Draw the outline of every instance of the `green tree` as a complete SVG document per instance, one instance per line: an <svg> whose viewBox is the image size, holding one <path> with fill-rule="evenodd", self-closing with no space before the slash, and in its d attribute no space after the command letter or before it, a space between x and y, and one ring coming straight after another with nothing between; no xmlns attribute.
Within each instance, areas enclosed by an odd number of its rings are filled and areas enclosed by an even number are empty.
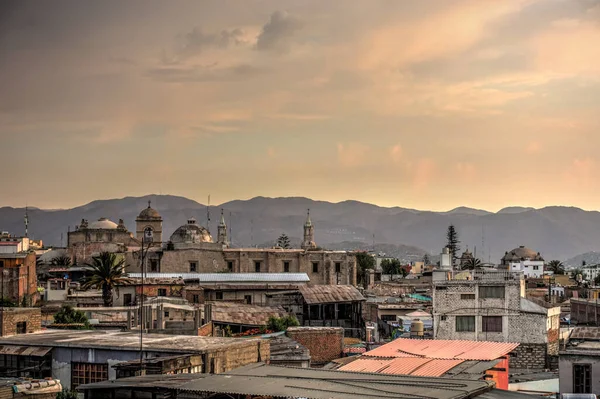
<svg viewBox="0 0 600 399"><path fill-rule="evenodd" d="M5 298L0 298L0 307L16 307L17 305L17 303L16 303L12 300L10 298L4 297Z"/></svg>
<svg viewBox="0 0 600 399"><path fill-rule="evenodd" d="M282 233L277 240L276 245L276 246L280 247L284 249L288 249L292 247L291 246L290 240L286 234L284 233Z"/></svg>
<svg viewBox="0 0 600 399"><path fill-rule="evenodd" d="M402 266L401 262L397 259L384 259L381 263L382 272L385 274L396 274L394 275L402 274L404 277L406 273Z"/></svg>
<svg viewBox="0 0 600 399"><path fill-rule="evenodd" d="M564 274L564 266L561 261L557 260L551 260L547 265L547 270L551 271L556 275L560 275Z"/></svg>
<svg viewBox="0 0 600 399"><path fill-rule="evenodd" d="M91 269L90 273L86 278L82 286L83 289L101 289L103 301L105 307L111 307L113 303L113 298L112 291L118 289L117 285L126 285L131 283L131 280L124 275L125 261L122 257L110 252L103 252L92 258L92 262L86 265Z"/></svg>
<svg viewBox="0 0 600 399"><path fill-rule="evenodd" d="M429 265L431 261L430 262L430 258L428 254L426 252L423 256L422 261L424 264L425 265Z"/></svg>
<svg viewBox="0 0 600 399"><path fill-rule="evenodd" d="M576 279L578 275L581 275L582 280L586 280L587 279L587 275L583 270L582 268L575 268L577 269L573 269L571 273L573 278Z"/></svg>
<svg viewBox="0 0 600 399"><path fill-rule="evenodd" d="M481 268L482 264L480 259L476 258L469 258L462 267L462 270L472 270L476 269Z"/></svg>
<svg viewBox="0 0 600 399"><path fill-rule="evenodd" d="M594 279L594 286L600 286L600 274L598 274Z"/></svg>
<svg viewBox="0 0 600 399"><path fill-rule="evenodd" d="M268 329L276 332L283 331L287 330L288 327L294 327L300 325L298 321L294 315L288 315L280 318L272 316L269 318L268 325Z"/></svg>
<svg viewBox="0 0 600 399"><path fill-rule="evenodd" d="M71 266L72 262L70 257L66 255L61 255L54 257L50 262L51 266L56 267L67 267Z"/></svg>
<svg viewBox="0 0 600 399"><path fill-rule="evenodd" d="M357 276L358 284L363 286L367 270L374 269L376 263L374 257L366 252L356 252L357 266L358 264Z"/></svg>
<svg viewBox="0 0 600 399"><path fill-rule="evenodd" d="M63 305L59 311L59 312L54 315L54 323L59 324L71 324L82 325L80 326L73 326L74 329L90 329L89 321L84 312L75 309L69 305Z"/></svg>
<svg viewBox="0 0 600 399"><path fill-rule="evenodd" d="M450 224L448 227L446 235L447 240L447 244L446 246L449 250L451 254L453 261L457 261L455 260L458 259L458 254L460 250L460 242L459 238L458 233L454 225Z"/></svg>

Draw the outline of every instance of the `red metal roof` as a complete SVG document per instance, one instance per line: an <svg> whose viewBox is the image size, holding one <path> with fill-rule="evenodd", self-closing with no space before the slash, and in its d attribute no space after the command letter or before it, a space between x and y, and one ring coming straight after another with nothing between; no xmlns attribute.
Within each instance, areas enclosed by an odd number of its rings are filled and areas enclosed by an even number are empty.
<svg viewBox="0 0 600 399"><path fill-rule="evenodd" d="M339 370L345 371L368 372L396 375L408 375L437 377L442 376L448 371L462 363L465 360L454 360L432 359L413 357L408 357L388 359L382 359L370 358L366 356L361 356L360 358L346 365L342 366Z"/></svg>
<svg viewBox="0 0 600 399"><path fill-rule="evenodd" d="M371 358L361 357L356 360L340 368L340 370L346 371L365 372L370 372L374 373L389 365L394 359L377 359Z"/></svg>
<svg viewBox="0 0 600 399"><path fill-rule="evenodd" d="M404 339L400 338L366 353L365 356L374 357L423 357L433 359L491 360L493 360L506 355L515 349L519 344L517 343L510 343L479 341L443 340Z"/></svg>

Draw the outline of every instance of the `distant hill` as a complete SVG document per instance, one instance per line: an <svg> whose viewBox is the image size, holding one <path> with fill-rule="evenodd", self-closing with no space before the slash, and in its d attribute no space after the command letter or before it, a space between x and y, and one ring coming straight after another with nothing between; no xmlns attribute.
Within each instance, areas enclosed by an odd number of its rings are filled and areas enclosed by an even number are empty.
<svg viewBox="0 0 600 399"><path fill-rule="evenodd" d="M535 208L527 207L522 207L515 206L511 207L506 207L502 209L497 212L499 214L515 214L535 210Z"/></svg>
<svg viewBox="0 0 600 399"><path fill-rule="evenodd" d="M565 267L574 268L580 267L584 261L589 265L600 264L600 252L591 251L576 256L568 259L563 262Z"/></svg>
<svg viewBox="0 0 600 399"><path fill-rule="evenodd" d="M355 201L333 203L300 197L276 198L257 197L249 200L237 200L210 207L210 230L215 236L221 207L231 228L234 246L247 246L273 242L284 232L295 241L302 236L302 227L309 207L315 228L315 236L318 246L334 249L347 243L359 243L367 249L371 249L374 235L376 245L387 244L401 248L405 246L420 249L434 255L439 254L444 245L447 226L454 223L458 231L463 249L467 247L485 261L499 262L504 252L523 245L540 252L545 259L568 259L583 253L600 250L600 213L569 207L549 207L538 209L513 207L494 213L462 207L448 212L421 211L397 207L388 208ZM130 231L134 231L136 217L147 205L147 200L152 200L152 206L160 212L164 220L163 233L166 240L177 227L193 216L202 225L207 225L207 210L205 205L183 197L160 195L95 201L76 208L60 210L45 210L29 208L30 236L43 239L46 244L57 245L66 244L66 233L85 218L91 221L105 216L116 222L121 217ZM24 208L0 207L0 229L18 235L24 234L23 218ZM398 249L398 256L413 251Z"/></svg>

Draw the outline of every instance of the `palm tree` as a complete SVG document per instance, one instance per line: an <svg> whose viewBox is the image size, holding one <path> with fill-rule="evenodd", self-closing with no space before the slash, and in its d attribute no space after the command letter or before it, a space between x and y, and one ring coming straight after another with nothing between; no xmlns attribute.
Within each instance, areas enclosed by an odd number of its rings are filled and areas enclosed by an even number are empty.
<svg viewBox="0 0 600 399"><path fill-rule="evenodd" d="M51 265L57 267L67 267L71 266L72 262L70 257L64 254L63 255L59 255L53 258L50 262Z"/></svg>
<svg viewBox="0 0 600 399"><path fill-rule="evenodd" d="M564 274L564 267L561 261L557 260L551 260L547 265L547 270L551 271L556 275L560 275Z"/></svg>
<svg viewBox="0 0 600 399"><path fill-rule="evenodd" d="M125 260L116 254L108 252L103 252L92 258L92 262L85 265L91 269L82 286L83 290L93 288L102 290L102 294L103 302L105 307L111 307L113 303L112 291L114 289L118 291L117 285L126 285L131 283L130 279L124 276Z"/></svg>
<svg viewBox="0 0 600 399"><path fill-rule="evenodd" d="M462 267L463 270L472 270L480 268L482 265L481 260L477 258L469 258Z"/></svg>

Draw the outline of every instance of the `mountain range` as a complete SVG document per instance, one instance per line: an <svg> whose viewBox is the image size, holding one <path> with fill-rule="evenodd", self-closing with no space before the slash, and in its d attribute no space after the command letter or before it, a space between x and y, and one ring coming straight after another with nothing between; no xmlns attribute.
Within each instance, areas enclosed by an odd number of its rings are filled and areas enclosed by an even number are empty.
<svg viewBox="0 0 600 399"><path fill-rule="evenodd" d="M215 235L221 209L230 228L233 246L252 246L273 242L283 232L296 241L302 236L302 228L308 208L315 227L315 238L319 246L334 249L372 249L374 243L376 252L380 245L387 244L387 250L413 257L421 256L426 252L434 255L439 254L446 241L446 228L451 224L456 226L463 249L468 248L484 261L498 262L505 252L523 245L540 252L545 259L567 259L600 249L600 212L584 210L572 207L551 206L539 209L520 207L505 208L495 213L483 210L461 207L445 212L424 211L397 207L383 207L351 200L335 203L299 197L275 198L258 197L247 200L236 200L210 207L187 198L168 195L147 195L149 196L94 201L85 205L69 209L51 210L28 208L30 237L43 240L46 245L66 245L68 230L73 230L84 218L92 221L104 216L116 222L122 218L130 231L135 231L135 219L150 199L163 218L163 240L167 239L174 230L192 216ZM2 207L0 211L0 230L17 235L24 234L24 208ZM207 223L207 209L211 220Z"/></svg>

